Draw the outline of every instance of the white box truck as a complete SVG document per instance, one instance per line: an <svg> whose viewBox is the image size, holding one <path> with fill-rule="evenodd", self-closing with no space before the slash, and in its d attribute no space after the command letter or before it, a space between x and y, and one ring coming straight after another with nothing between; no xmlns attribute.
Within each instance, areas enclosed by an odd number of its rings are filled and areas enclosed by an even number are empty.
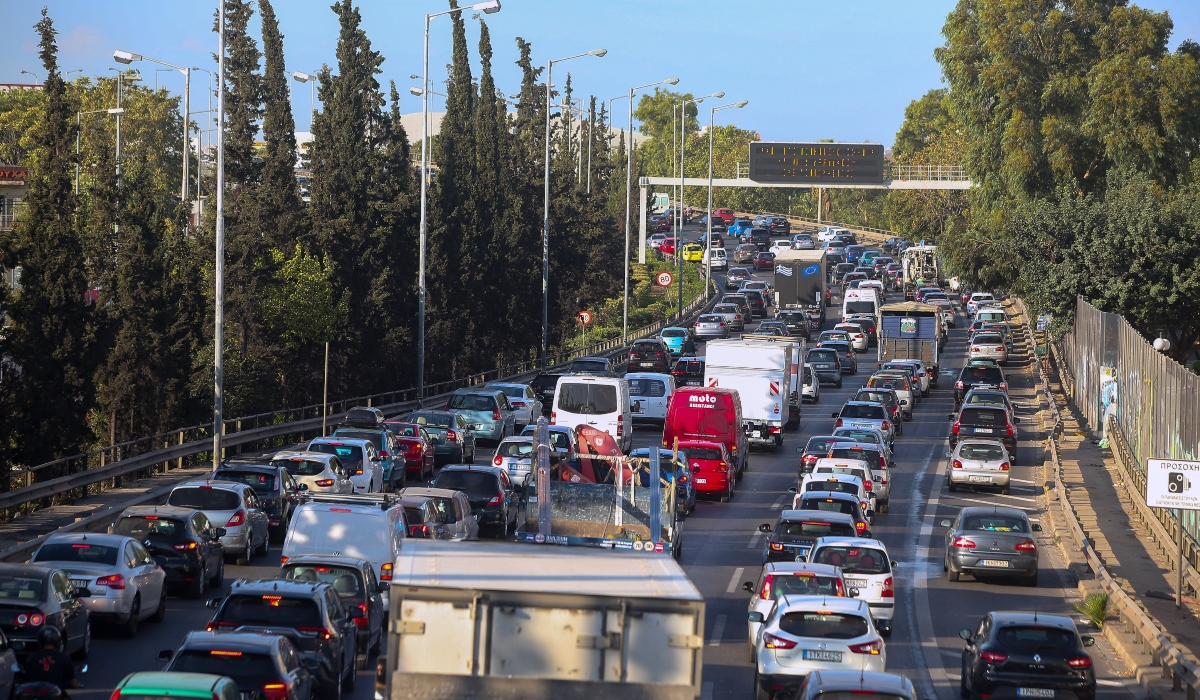
<svg viewBox="0 0 1200 700"><path fill-rule="evenodd" d="M387 685L385 700L691 700L700 697L705 601L676 561L667 555L653 553L651 544L626 551L554 544L562 536L548 535L544 544L411 540L405 543L396 559L391 591L392 609L383 682Z"/></svg>
<svg viewBox="0 0 1200 700"><path fill-rule="evenodd" d="M744 428L747 432L750 444L778 448L782 443L785 424L798 425L798 416L794 421L790 417L791 409L789 400L792 384L792 367L796 341L790 338L767 336L744 337L740 339L711 340L706 345L705 386L736 389L741 399Z"/></svg>

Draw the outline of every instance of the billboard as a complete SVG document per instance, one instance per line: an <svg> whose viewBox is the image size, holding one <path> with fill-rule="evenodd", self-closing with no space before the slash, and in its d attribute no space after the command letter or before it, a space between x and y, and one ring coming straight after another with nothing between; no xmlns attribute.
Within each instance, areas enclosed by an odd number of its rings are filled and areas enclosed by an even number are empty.
<svg viewBox="0 0 1200 700"><path fill-rule="evenodd" d="M801 186L836 184L882 185L884 181L884 147L880 144L840 143L800 143L754 142L749 145L749 179L765 183L791 183Z"/></svg>

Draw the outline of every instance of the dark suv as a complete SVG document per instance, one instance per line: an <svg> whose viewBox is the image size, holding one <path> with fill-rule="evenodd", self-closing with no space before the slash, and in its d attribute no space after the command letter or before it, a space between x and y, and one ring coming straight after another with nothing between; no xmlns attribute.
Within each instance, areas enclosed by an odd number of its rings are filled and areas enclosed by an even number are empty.
<svg viewBox="0 0 1200 700"><path fill-rule="evenodd" d="M500 467L475 465L446 465L429 486L436 488L460 491L466 495L472 511L477 514L480 527L492 527L502 538L507 536L511 529L516 529L520 499L506 470Z"/></svg>
<svg viewBox="0 0 1200 700"><path fill-rule="evenodd" d="M278 542L282 542L301 491L299 484L283 466L276 466L255 462L226 462L221 464L212 476L212 480L232 481L249 485L253 488L268 516L269 533Z"/></svg>
<svg viewBox="0 0 1200 700"><path fill-rule="evenodd" d="M236 683L244 700L307 700L312 696L314 683L313 676L305 666L305 660L288 638L274 635L225 634L197 631L188 633L178 650L163 650L158 653L159 661L169 662L164 671L180 673L199 673L230 677Z"/></svg>
<svg viewBox="0 0 1200 700"><path fill-rule="evenodd" d="M358 654L358 668L365 671L367 664L378 654L384 633L383 587L377 578L371 562L353 557L326 555L301 555L290 558L277 575L279 579L304 583L324 582L331 584L353 619L357 629L356 650Z"/></svg>
<svg viewBox="0 0 1200 700"><path fill-rule="evenodd" d="M1010 422L1008 412L1004 406L971 405L963 406L957 414L948 414L949 419L954 420L949 437L949 443L952 450L956 446L960 438L979 438L1000 441L1007 449L1011 464L1017 465L1017 434L1013 424L1019 422L1019 418L1013 415Z"/></svg>
<svg viewBox="0 0 1200 700"><path fill-rule="evenodd" d="M961 370L955 385L955 409L961 405L965 396L975 385L989 385L1007 393L1008 387L1007 382L1001 369L994 365L969 364Z"/></svg>
<svg viewBox="0 0 1200 700"><path fill-rule="evenodd" d="M705 357L681 357L670 372L675 379L677 386L703 386L705 367Z"/></svg>
<svg viewBox="0 0 1200 700"><path fill-rule="evenodd" d="M225 535L225 528L214 526L201 511L182 507L145 505L127 508L109 529L111 533L137 538L165 571L167 586L185 589L189 597L200 598L207 586L220 587L224 578L224 549L220 539Z"/></svg>
<svg viewBox="0 0 1200 700"><path fill-rule="evenodd" d="M542 404L542 414L548 417L550 414L558 380L564 375L556 373L552 373L540 372L530 383L538 399Z"/></svg>
<svg viewBox="0 0 1200 700"><path fill-rule="evenodd" d="M844 537L859 537L855 519L848 515L838 512L806 510L784 510L774 526L769 523L760 524L760 531L769 535L767 542L763 549L762 564L774 561L803 561L817 538L829 536Z"/></svg>
<svg viewBox="0 0 1200 700"><path fill-rule="evenodd" d="M776 312L776 320L782 322L786 327L792 336L803 336L807 341L811 341L811 332L812 326L806 311L799 309L786 309Z"/></svg>
<svg viewBox="0 0 1200 700"><path fill-rule="evenodd" d="M750 306L750 314L752 318L766 318L767 314L766 307L766 300L762 292L758 290L744 290L739 293L747 298Z"/></svg>
<svg viewBox="0 0 1200 700"><path fill-rule="evenodd" d="M302 656L304 665L316 678L322 694L329 698L340 698L339 685L345 690L353 690L356 679L357 632L355 623L333 587L328 583L292 582L275 579L243 580L234 581L225 599L213 598L206 605L217 610L207 627L208 632L234 632L261 635L269 634L287 637Z"/></svg>
<svg viewBox="0 0 1200 700"><path fill-rule="evenodd" d="M628 366L630 371L666 372L669 368L671 354L665 343L661 340L655 339L642 339L633 343L630 348Z"/></svg>

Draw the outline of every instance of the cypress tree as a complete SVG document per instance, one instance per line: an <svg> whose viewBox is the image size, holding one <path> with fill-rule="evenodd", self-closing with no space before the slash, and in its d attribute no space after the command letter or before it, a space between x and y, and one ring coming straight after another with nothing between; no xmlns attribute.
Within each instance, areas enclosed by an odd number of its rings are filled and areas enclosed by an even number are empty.
<svg viewBox="0 0 1200 700"><path fill-rule="evenodd" d="M305 228L302 203L300 199L294 171L297 156L294 125L283 48L283 40L273 8L269 0L257 0L261 17L264 67L261 85L264 108L262 128L265 144L258 197L259 229L269 246L284 251L290 250Z"/></svg>
<svg viewBox="0 0 1200 700"><path fill-rule="evenodd" d="M0 357L6 357L0 388L0 411L4 416L0 448L8 454L0 462L32 465L78 451L86 438L85 414L92 395L89 344L90 311L83 301L88 288L80 237L75 224L76 198L73 193L75 106L69 102L57 62L56 30L46 8L35 27L39 35L39 53L46 76L44 84L45 113L33 137L38 159L30 174L25 214L13 232L3 242L3 264L8 268L21 267L21 288L4 308L10 322L0 346Z"/></svg>

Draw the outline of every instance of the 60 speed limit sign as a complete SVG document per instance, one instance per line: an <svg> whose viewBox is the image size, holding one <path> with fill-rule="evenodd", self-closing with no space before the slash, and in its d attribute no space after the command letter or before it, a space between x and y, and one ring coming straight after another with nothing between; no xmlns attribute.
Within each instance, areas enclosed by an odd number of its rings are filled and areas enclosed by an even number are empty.
<svg viewBox="0 0 1200 700"><path fill-rule="evenodd" d="M656 275L656 283L662 287L670 287L673 281L673 277L671 273L667 271L662 271Z"/></svg>
<svg viewBox="0 0 1200 700"><path fill-rule="evenodd" d="M592 321L592 314L586 310L582 310L577 314L577 319L580 324L585 326L590 324Z"/></svg>

